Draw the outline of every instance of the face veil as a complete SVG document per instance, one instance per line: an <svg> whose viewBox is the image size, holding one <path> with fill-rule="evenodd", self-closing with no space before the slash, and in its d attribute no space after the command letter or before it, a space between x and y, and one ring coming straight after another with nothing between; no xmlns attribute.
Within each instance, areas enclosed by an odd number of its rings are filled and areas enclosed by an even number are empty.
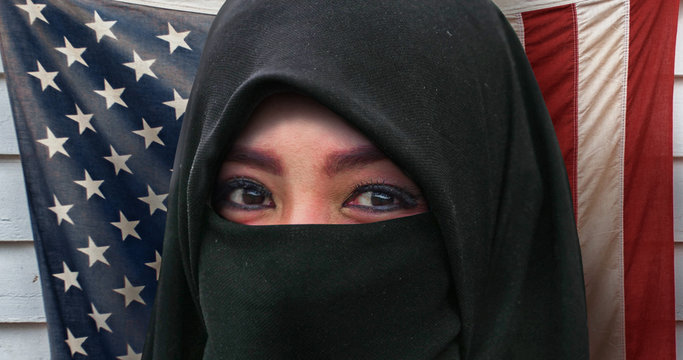
<svg viewBox="0 0 683 360"><path fill-rule="evenodd" d="M566 175L552 125L518 39L495 7L488 1L286 1L227 1L216 17L206 43L188 106L174 168L160 281L143 359L251 358L412 358L489 359L583 359L588 353L584 292L580 255ZM293 91L314 98L360 130L420 186L431 213L369 225L301 225L264 228L242 226L219 219L208 204L221 161L258 104L271 94ZM239 309L254 298L237 299L262 290L254 280L283 275L278 283L279 305L306 293L305 301L286 307L288 316L258 320L279 330L255 327L252 332L239 315L253 308L273 308L272 302ZM361 261L369 269L398 269L409 280L393 285L382 270L370 281L349 275L326 278L326 267L345 270ZM293 311L304 303L331 326L349 330L315 340L315 336L328 330L316 324L308 327L319 330L291 341L283 338L301 328L306 311ZM243 266L229 267L226 263L242 264L246 255L262 265L268 252L277 260L249 275ZM360 284L367 297L342 296L348 284ZM354 336L352 318L367 328L377 326L369 335ZM291 267L309 254L313 250L319 262L296 269ZM386 259L376 251L383 247L405 249ZM425 264L408 255L415 244L425 255ZM382 289L410 295L381 298ZM376 235L358 244L357 231ZM335 254L352 254L353 261L338 262ZM397 349L397 344L424 351L386 352ZM275 341L272 347L253 345L265 338ZM404 328L391 333L380 325L391 324ZM425 306L426 298L444 299ZM371 313L384 320L372 323ZM377 305L377 311L363 312ZM256 353L236 351L247 348Z"/></svg>

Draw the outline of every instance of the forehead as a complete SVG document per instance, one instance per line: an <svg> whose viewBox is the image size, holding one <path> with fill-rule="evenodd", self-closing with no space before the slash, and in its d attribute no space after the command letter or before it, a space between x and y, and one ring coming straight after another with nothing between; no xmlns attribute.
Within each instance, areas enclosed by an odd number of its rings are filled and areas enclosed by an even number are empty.
<svg viewBox="0 0 683 360"><path fill-rule="evenodd" d="M341 117L323 105L308 97L296 94L289 93L273 95L261 102L252 115L246 127L238 138L235 145L245 147L269 148L273 149L288 146L295 146L300 148L310 146L314 148L327 147L338 149L363 146L364 147L373 146L371 142L361 133L350 125Z"/></svg>

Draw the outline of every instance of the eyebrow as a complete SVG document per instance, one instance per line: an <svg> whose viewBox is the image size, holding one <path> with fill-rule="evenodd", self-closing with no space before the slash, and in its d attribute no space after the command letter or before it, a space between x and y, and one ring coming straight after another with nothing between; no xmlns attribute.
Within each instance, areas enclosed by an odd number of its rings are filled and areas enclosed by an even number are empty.
<svg viewBox="0 0 683 360"><path fill-rule="evenodd" d="M367 145L365 146L360 146L348 151L341 151L333 153L327 157L324 168L329 177L343 171L364 166L368 164L387 159L386 155L372 145Z"/></svg>
<svg viewBox="0 0 683 360"><path fill-rule="evenodd" d="M387 159L386 155L372 145L366 145L347 150L335 152L327 156L324 167L324 171L328 176L332 176L347 170L364 166L371 163ZM275 175L282 175L283 171L281 163L277 156L269 152L240 146L236 146L226 157L225 162L236 162L260 168Z"/></svg>
<svg viewBox="0 0 683 360"><path fill-rule="evenodd" d="M236 146L228 155L224 161L225 162L231 161L253 166L260 168L275 175L283 175L282 166L278 158L274 155L268 152L248 148L244 147Z"/></svg>

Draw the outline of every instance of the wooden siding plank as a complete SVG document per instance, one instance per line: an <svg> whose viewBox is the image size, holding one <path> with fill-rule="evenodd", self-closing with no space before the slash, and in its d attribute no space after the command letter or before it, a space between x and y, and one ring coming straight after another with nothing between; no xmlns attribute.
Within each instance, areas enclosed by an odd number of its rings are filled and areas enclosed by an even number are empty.
<svg viewBox="0 0 683 360"><path fill-rule="evenodd" d="M0 243L6 241L15 241L19 240L24 241L33 239L31 228L24 182L20 161L18 157L10 156L2 156L0 162Z"/></svg>
<svg viewBox="0 0 683 360"><path fill-rule="evenodd" d="M674 80L673 110L673 152L674 156L683 157L683 76L676 76ZM681 37L683 37L682 33Z"/></svg>
<svg viewBox="0 0 683 360"><path fill-rule="evenodd" d="M0 154L10 154L17 155L19 154L15 129L12 116L5 77L4 74L0 73Z"/></svg>
<svg viewBox="0 0 683 360"><path fill-rule="evenodd" d="M683 243L675 243L674 246L675 268L675 294L676 304L675 308L676 318L677 321L683 321ZM683 347L683 337L678 336L679 335L683 335L683 333L677 333L677 341Z"/></svg>
<svg viewBox="0 0 683 360"><path fill-rule="evenodd" d="M680 34L683 34L683 2L679 2L678 20L677 33L676 43L675 60L675 68L674 73L677 75L683 75L683 36Z"/></svg>
<svg viewBox="0 0 683 360"><path fill-rule="evenodd" d="M0 324L0 360L20 360L24 359L39 360L46 360L50 359L48 338L47 333L47 326L44 324Z"/></svg>
<svg viewBox="0 0 683 360"><path fill-rule="evenodd" d="M36 257L32 242L5 242L0 244L0 322L26 323L31 322L44 322L45 318Z"/></svg>
<svg viewBox="0 0 683 360"><path fill-rule="evenodd" d="M673 202L674 208L674 241L677 242L683 243L683 156L674 158L673 166L674 180L673 178L674 196ZM682 267L681 271L683 271Z"/></svg>

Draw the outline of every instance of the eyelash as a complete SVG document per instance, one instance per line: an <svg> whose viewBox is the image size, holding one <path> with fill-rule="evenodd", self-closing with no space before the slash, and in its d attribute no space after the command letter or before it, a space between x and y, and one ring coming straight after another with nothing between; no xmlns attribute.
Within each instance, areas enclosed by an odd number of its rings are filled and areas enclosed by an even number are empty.
<svg viewBox="0 0 683 360"><path fill-rule="evenodd" d="M263 194L264 197L268 199L272 199L272 193L262 184L254 180L243 177L233 177L221 183L214 195L213 201L212 202L217 209L224 205L243 210L258 210L264 208L271 208L272 206L238 204L231 201L230 196L235 189L255 189Z"/></svg>
<svg viewBox="0 0 683 360"><path fill-rule="evenodd" d="M408 209L416 207L418 203L415 195L406 190L396 186L388 184L383 179L378 181L372 181L366 182L356 185L350 196L344 201L344 206L351 207L365 211L376 213L386 212L402 208ZM399 205L375 206L348 205L349 202L355 199L362 194L368 192L388 194L398 200Z"/></svg>
<svg viewBox="0 0 683 360"><path fill-rule="evenodd" d="M343 207L348 207L372 213L378 213L387 212L399 209L408 209L416 207L418 203L416 196L406 190L396 186L388 184L383 179L378 181L373 180L357 184L342 204ZM214 193L214 197L212 202L217 209L223 206L229 206L237 209L249 211L275 207L273 206L239 204L230 200L230 196L235 189L254 189L263 194L264 198L272 200L272 193L262 184L254 180L243 177L234 177L222 182ZM381 205L377 206L351 205L349 203L357 198L365 192L381 193L389 195L398 201L398 204Z"/></svg>

